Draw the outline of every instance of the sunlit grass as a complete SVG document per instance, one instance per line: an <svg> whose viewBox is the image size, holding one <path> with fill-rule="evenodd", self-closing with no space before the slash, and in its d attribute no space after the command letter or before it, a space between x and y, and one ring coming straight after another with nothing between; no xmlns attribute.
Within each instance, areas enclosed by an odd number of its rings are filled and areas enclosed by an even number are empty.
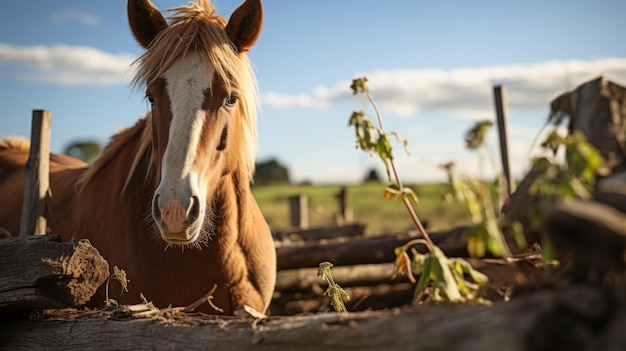
<svg viewBox="0 0 626 351"><path fill-rule="evenodd" d="M276 230L284 230L290 228L289 217L289 206L288 197L301 194L308 196L309 210L309 221L310 227L335 225L335 217L339 210L336 197L343 185L276 185L274 186L254 186L252 190L266 219L272 228ZM372 182L358 185L347 185L350 204L353 210L354 221L367 224L366 233L370 235L377 235L404 232L414 230L414 226L401 201L397 200L386 200L381 196L387 184ZM420 203L416 210L431 231L445 230L470 223L470 217L464 205L456 202L449 203L442 199L446 184L440 183L426 184L408 185L414 190L419 199Z"/></svg>

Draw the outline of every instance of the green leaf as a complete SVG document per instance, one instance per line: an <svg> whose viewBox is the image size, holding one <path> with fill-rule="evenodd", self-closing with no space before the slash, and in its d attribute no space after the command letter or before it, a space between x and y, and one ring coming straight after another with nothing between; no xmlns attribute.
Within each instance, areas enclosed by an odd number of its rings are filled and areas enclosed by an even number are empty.
<svg viewBox="0 0 626 351"><path fill-rule="evenodd" d="M544 236L542 240L541 246L541 250L543 258L546 260L550 260L554 259L554 248L552 243L549 239L548 237Z"/></svg>
<svg viewBox="0 0 626 351"><path fill-rule="evenodd" d="M478 122L467 132L465 137L466 145L468 149L476 149L484 145L487 133L489 129L494 123L488 120L484 121Z"/></svg>
<svg viewBox="0 0 626 351"><path fill-rule="evenodd" d="M390 135L394 135L396 137L397 141L402 143L405 151L409 156L410 154L408 146L408 140L402 137L396 132L391 132Z"/></svg>
<svg viewBox="0 0 626 351"><path fill-rule="evenodd" d="M421 274L416 286L414 296L416 297L420 295L425 292L425 289L428 283L431 279L432 264L433 258L430 254L424 258Z"/></svg>
<svg viewBox="0 0 626 351"><path fill-rule="evenodd" d="M442 289L445 296L450 302L463 302L463 298L459 291L459 287L455 278L450 269L449 259L443 253L440 249L436 248L434 253L435 259L432 264L435 265L434 270L441 278L437 280L442 283L437 285L439 289Z"/></svg>
<svg viewBox="0 0 626 351"><path fill-rule="evenodd" d="M524 234L524 230L523 226L520 222L516 221L512 221L514 222L509 223L508 227L510 230L512 236L515 241L518 248L523 249L527 247L527 243L526 238Z"/></svg>
<svg viewBox="0 0 626 351"><path fill-rule="evenodd" d="M376 152L385 160L393 159L392 154L392 147L389 138L387 134L381 134L378 139L376 143Z"/></svg>
<svg viewBox="0 0 626 351"><path fill-rule="evenodd" d="M402 193L401 196L405 198L408 198L416 207L419 206L419 200L417 196L413 190L411 188L403 187Z"/></svg>
<svg viewBox="0 0 626 351"><path fill-rule="evenodd" d="M384 198L388 200L393 200L400 196L402 194L401 193L398 189L398 188L397 184L391 184L386 188L384 189L383 194Z"/></svg>

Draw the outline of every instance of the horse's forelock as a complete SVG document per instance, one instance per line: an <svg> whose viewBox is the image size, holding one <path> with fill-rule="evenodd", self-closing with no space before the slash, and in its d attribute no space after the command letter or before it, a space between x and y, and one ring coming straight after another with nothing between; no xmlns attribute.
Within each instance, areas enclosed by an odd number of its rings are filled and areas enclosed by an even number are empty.
<svg viewBox="0 0 626 351"><path fill-rule="evenodd" d="M133 83L135 87L144 86L152 82L163 75L175 62L194 52L198 53L207 63L214 67L218 79L225 83L228 90L232 90L234 85L240 90L239 114L242 121L242 161L251 180L254 172L254 160L257 142L256 121L256 106L258 99L257 82L246 55L237 52L227 35L224 29L226 22L223 17L214 15L215 9L208 0L200 0L187 6L174 8L167 11L173 13L169 20L169 25L161 31L149 46L146 52L134 64L136 68L136 74Z"/></svg>

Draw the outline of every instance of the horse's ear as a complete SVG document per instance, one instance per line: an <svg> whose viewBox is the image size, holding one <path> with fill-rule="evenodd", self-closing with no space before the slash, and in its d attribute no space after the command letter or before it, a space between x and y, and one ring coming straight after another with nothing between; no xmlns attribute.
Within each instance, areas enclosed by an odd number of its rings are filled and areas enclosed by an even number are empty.
<svg viewBox="0 0 626 351"><path fill-rule="evenodd" d="M128 18L132 33L138 42L146 49L152 41L162 29L166 27L167 23L157 7L156 7L148 0L128 0L127 6Z"/></svg>
<svg viewBox="0 0 626 351"><path fill-rule="evenodd" d="M261 0L245 0L245 2L236 9L231 16L225 29L229 38L240 52L245 52L249 50L256 41L260 33L263 20L263 8Z"/></svg>

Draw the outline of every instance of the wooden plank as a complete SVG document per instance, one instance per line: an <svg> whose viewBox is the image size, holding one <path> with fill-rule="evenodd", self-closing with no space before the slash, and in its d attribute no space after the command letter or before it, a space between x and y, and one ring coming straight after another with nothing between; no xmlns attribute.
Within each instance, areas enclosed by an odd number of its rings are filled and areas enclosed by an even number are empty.
<svg viewBox="0 0 626 351"><path fill-rule="evenodd" d="M90 299L97 289L109 276L109 267L107 262L87 240L81 240L68 243L63 243L58 235L30 235L26 237L18 237L0 240L0 309L25 309L58 308L83 305Z"/></svg>
<svg viewBox="0 0 626 351"><path fill-rule="evenodd" d="M476 351L493 350L510 351L579 349L583 350L620 349L626 344L626 309L623 288L612 291L600 287L577 286L566 288L541 291L491 306L453 306L419 307L350 313L323 313L285 317L277 316L262 319L189 315L174 309L151 311L146 305L125 306L112 311L84 312L69 311L66 318L58 313L33 319L0 317L0 322L3 326L0 336L0 345L7 349L34 350L43 349L76 350L91 349L124 350L132 349L161 350L179 349L190 350L314 350L457 350Z"/></svg>
<svg viewBox="0 0 626 351"><path fill-rule="evenodd" d="M51 112L46 110L34 110L32 115L31 146L28 160L25 166L25 177L24 198L20 226L20 236L24 237L29 235L46 233L45 204L46 199L49 189L49 168Z"/></svg>
<svg viewBox="0 0 626 351"><path fill-rule="evenodd" d="M305 241L317 241L325 239L335 239L362 236L364 235L366 225L362 223L353 223L334 226L326 226L303 229L294 228L294 230L286 231L274 231L274 237L281 239L290 239L294 236Z"/></svg>
<svg viewBox="0 0 626 351"><path fill-rule="evenodd" d="M336 266L332 268L332 274L335 281L345 288L356 286L370 286L380 284L392 284L408 282L408 279L403 275L399 276L394 279L391 278L393 271L394 262L389 263L373 264L365 264L349 266ZM280 292L302 290L311 290L313 286L318 285L325 286L326 283L317 276L318 268L304 268L279 271L277 277L276 290Z"/></svg>
<svg viewBox="0 0 626 351"><path fill-rule="evenodd" d="M333 262L336 266L394 262L395 258L394 249L405 244L409 241L418 237L417 233L404 233L393 236L360 237L344 240L339 240L324 242L309 242L301 244L287 244L277 247L277 260L278 270L299 268L318 267L319 263L325 261ZM465 234L466 227L459 227L446 232L436 233L431 233L432 240L437 245L449 256L456 256L467 257ZM425 246L416 246L417 251L426 252Z"/></svg>

